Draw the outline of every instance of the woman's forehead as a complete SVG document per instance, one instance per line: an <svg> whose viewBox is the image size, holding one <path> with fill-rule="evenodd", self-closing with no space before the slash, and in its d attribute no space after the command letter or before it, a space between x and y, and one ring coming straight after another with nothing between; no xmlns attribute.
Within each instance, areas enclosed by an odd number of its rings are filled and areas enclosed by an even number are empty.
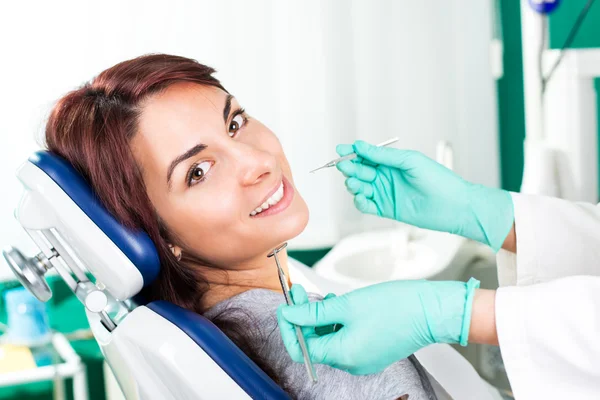
<svg viewBox="0 0 600 400"><path fill-rule="evenodd" d="M187 83L185 84L176 84L150 99L143 106L138 128L138 132L152 140L169 140L169 136L173 140L177 136L196 135L200 132L206 135L222 133L225 125L223 113L228 94L219 88Z"/></svg>
<svg viewBox="0 0 600 400"><path fill-rule="evenodd" d="M155 167L161 169L170 163L172 159L199 143L210 144L216 136L224 135L225 127L223 112L228 94L219 88L188 83L180 83L172 86L147 101L143 106L138 126L138 131L131 143L133 149L136 156L142 163L147 165L150 157Z"/></svg>
<svg viewBox="0 0 600 400"><path fill-rule="evenodd" d="M221 89L213 86L203 85L187 82L182 82L171 85L164 90L149 98L143 105L143 112L147 118L161 116L156 114L165 114L175 116L184 116L187 114L195 115L202 114L208 116L212 114L221 115L228 94Z"/></svg>

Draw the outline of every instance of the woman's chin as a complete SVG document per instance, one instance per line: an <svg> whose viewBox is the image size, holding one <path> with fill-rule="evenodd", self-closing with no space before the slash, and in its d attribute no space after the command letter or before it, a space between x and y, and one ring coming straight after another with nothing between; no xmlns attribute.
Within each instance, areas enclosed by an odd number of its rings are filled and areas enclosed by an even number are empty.
<svg viewBox="0 0 600 400"><path fill-rule="evenodd" d="M310 215L308 207L306 203L302 197L298 194L296 199L298 203L297 208L298 206L298 211L295 216L296 222L294 225L296 229L294 236L295 237L301 234L304 230L308 224L309 220L309 215Z"/></svg>
<svg viewBox="0 0 600 400"><path fill-rule="evenodd" d="M277 232L277 239L273 242L276 242L275 247L283 243L291 240L298 236L303 232L307 225L309 220L309 211L307 206L303 199L299 196L295 199L294 212L286 216L285 220L281 222L279 228L273 232Z"/></svg>

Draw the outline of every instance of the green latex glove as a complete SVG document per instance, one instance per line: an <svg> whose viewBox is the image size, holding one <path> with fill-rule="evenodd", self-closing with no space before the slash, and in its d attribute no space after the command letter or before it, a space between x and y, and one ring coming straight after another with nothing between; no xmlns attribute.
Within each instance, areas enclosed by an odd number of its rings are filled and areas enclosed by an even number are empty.
<svg viewBox="0 0 600 400"><path fill-rule="evenodd" d="M417 281L393 281L362 288L338 297L331 297L319 302L309 303L305 301L294 306L281 305L278 311L278 321L284 344L292 359L297 362L304 362L293 324L302 326L311 360L316 363L321 363L359 375L377 373L393 363L409 356L422 348L435 343L459 343L466 347L469 333L474 292L480 282L472 278L468 283L449 281L445 282L421 280ZM318 337L314 332L315 327L337 324L344 325L339 331ZM294 299L306 296L303 288L299 285L293 285Z"/></svg>
<svg viewBox="0 0 600 400"><path fill-rule="evenodd" d="M353 195L356 208L361 212L397 220L418 227L457 234L491 246L496 252L500 249L513 224L514 214L512 198L507 191L474 184L466 181L448 169L418 152L398 149L374 146L362 141L358 141L351 145L337 145L337 151L341 157L355 152L359 157L351 161L347 160L338 164L337 168L347 177L346 186Z"/></svg>

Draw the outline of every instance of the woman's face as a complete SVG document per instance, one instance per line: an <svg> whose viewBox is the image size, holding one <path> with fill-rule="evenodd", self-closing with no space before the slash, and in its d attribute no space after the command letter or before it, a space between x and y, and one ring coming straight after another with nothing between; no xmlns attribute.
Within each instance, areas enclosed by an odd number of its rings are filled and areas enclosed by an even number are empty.
<svg viewBox="0 0 600 400"><path fill-rule="evenodd" d="M258 121L247 116L234 98L218 88L189 83L179 83L150 98L144 103L137 133L131 143L134 156L141 169L149 197L158 214L177 240L176 245L194 253L213 265L229 269L251 267L272 249L302 232L308 222L308 209L303 199L295 189L290 167L277 137L265 126Z"/></svg>

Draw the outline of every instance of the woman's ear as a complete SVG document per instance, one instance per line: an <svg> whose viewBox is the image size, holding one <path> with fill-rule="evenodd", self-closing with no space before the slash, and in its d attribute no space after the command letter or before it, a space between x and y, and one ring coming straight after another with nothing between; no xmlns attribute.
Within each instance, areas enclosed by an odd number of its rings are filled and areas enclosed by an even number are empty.
<svg viewBox="0 0 600 400"><path fill-rule="evenodd" d="M172 253L178 261L180 261L182 256L182 249L178 246L170 244L168 244L168 246Z"/></svg>

